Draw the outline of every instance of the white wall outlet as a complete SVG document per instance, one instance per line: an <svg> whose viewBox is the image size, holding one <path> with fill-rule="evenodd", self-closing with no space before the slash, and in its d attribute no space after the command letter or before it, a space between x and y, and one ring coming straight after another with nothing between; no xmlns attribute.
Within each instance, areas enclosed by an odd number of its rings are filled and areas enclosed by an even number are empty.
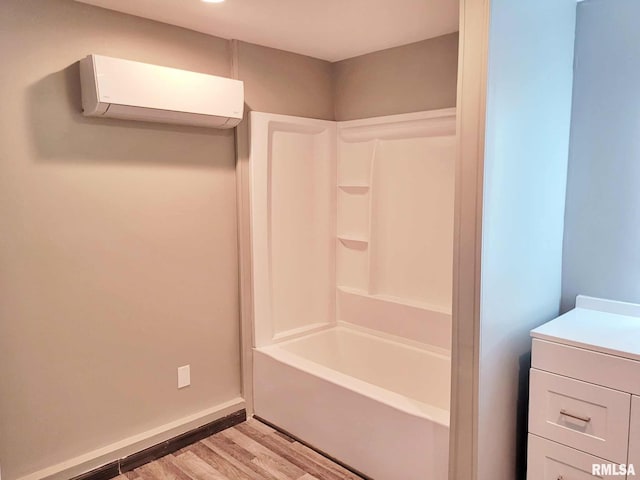
<svg viewBox="0 0 640 480"><path fill-rule="evenodd" d="M186 387L190 385L190 365L186 365L184 366L178 367L177 374L178 372L178 383L177 387L178 389Z"/></svg>

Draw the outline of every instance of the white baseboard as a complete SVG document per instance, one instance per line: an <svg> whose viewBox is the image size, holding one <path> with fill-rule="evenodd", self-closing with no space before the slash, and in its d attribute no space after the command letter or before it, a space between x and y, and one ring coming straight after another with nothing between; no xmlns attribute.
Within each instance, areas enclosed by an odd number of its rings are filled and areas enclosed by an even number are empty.
<svg viewBox="0 0 640 480"><path fill-rule="evenodd" d="M130 437L117 442L43 469L19 478L16 480L66 480L111 462L132 454L219 419L245 408L245 401L241 398L236 398L230 401L223 403Z"/></svg>

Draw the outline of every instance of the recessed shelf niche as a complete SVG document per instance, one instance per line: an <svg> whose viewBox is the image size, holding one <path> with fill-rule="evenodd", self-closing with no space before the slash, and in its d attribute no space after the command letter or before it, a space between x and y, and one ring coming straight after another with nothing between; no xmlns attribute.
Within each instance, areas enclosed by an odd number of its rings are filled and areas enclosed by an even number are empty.
<svg viewBox="0 0 640 480"><path fill-rule="evenodd" d="M368 287L369 270L368 261L368 242L364 240L351 238L342 238L338 237L336 244L336 276L337 284L351 287L359 290L366 291Z"/></svg>
<svg viewBox="0 0 640 480"><path fill-rule="evenodd" d="M337 193L337 233L339 237L346 237L368 239L369 233L370 198L368 189L353 191L346 191L339 189Z"/></svg>
<svg viewBox="0 0 640 480"><path fill-rule="evenodd" d="M369 141L347 142L339 141L338 146L338 185L345 189L350 188L354 188L369 187L371 171L371 166L375 145L375 140L367 140Z"/></svg>

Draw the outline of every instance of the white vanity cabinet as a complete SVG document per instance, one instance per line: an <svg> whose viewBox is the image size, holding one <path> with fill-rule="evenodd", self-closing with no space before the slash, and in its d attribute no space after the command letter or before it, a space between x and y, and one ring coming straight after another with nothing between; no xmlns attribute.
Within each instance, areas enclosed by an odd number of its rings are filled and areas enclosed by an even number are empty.
<svg viewBox="0 0 640 480"><path fill-rule="evenodd" d="M640 478L640 305L631 304L578 296L575 309L532 331L532 364L530 380L528 453L527 480L552 480L613 479L625 478L625 473L632 464L636 472L627 479Z"/></svg>
<svg viewBox="0 0 640 480"><path fill-rule="evenodd" d="M636 473L636 478L640 478L640 396L633 395L631 401L631 420L629 436L629 446L628 463L638 467Z"/></svg>

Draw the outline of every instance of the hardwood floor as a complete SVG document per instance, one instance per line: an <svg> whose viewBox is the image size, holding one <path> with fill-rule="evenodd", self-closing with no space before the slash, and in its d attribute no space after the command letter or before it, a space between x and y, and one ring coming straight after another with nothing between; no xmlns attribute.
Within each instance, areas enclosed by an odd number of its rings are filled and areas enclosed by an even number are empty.
<svg viewBox="0 0 640 480"><path fill-rule="evenodd" d="M356 475L293 439L254 419L247 421L206 438L201 441L117 477L116 480L313 480L361 480L362 477Z"/></svg>

